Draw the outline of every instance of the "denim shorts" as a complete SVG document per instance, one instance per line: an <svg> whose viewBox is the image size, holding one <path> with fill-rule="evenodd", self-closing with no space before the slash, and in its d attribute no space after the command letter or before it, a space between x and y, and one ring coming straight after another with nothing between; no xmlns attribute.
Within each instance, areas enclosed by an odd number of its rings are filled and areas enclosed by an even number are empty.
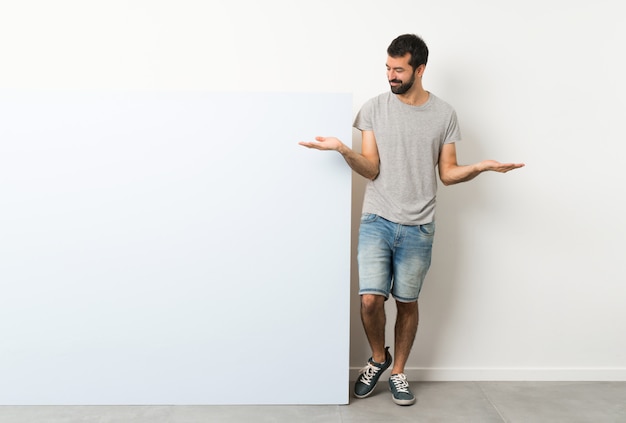
<svg viewBox="0 0 626 423"><path fill-rule="evenodd" d="M417 300L425 277L430 266L435 227L435 222L422 225L410 226L393 223L375 214L364 213L361 218L358 247L358 260L360 295L367 294L381 295L388 299L390 294L397 300L401 302L412 302Z"/></svg>

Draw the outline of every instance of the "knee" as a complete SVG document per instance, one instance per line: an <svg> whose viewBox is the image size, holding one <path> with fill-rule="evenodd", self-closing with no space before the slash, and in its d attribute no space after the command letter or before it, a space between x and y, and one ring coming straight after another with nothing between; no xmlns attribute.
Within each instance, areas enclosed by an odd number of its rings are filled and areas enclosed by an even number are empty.
<svg viewBox="0 0 626 423"><path fill-rule="evenodd" d="M396 301L397 310L397 314L410 315L418 314L418 305L417 301L408 303L400 302L401 301Z"/></svg>
<svg viewBox="0 0 626 423"><path fill-rule="evenodd" d="M380 295L365 294L361 296L361 307L362 313L367 314L374 314L378 312L382 309L384 309L384 305L385 297Z"/></svg>

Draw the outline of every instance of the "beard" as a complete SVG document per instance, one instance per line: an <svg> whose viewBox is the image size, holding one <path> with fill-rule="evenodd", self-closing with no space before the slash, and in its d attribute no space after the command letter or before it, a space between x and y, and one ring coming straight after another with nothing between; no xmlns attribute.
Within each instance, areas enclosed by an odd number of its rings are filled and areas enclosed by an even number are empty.
<svg viewBox="0 0 626 423"><path fill-rule="evenodd" d="M392 86L391 85L391 89L392 93L397 94L405 94L413 85L415 81L415 74L413 74L410 80L405 83L404 83L400 80L395 79L388 82L393 83L399 83L402 85Z"/></svg>

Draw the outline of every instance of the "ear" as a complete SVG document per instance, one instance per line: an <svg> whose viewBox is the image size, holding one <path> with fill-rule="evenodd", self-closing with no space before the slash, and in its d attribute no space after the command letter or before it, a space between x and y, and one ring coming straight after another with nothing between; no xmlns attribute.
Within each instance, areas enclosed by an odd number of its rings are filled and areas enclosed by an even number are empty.
<svg viewBox="0 0 626 423"><path fill-rule="evenodd" d="M416 77L422 77L425 71L426 65L422 64L417 67L414 73Z"/></svg>

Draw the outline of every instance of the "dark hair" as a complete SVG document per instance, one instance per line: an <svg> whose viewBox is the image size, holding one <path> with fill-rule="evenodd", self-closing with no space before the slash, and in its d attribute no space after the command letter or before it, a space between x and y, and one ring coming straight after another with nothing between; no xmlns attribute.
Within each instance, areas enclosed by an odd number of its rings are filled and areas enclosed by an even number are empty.
<svg viewBox="0 0 626 423"><path fill-rule="evenodd" d="M426 65L428 60L428 48L422 38L419 37L413 34L405 34L399 36L391 42L387 50L388 55L395 58L401 57L409 53L411 54L409 64L414 70L421 65Z"/></svg>

